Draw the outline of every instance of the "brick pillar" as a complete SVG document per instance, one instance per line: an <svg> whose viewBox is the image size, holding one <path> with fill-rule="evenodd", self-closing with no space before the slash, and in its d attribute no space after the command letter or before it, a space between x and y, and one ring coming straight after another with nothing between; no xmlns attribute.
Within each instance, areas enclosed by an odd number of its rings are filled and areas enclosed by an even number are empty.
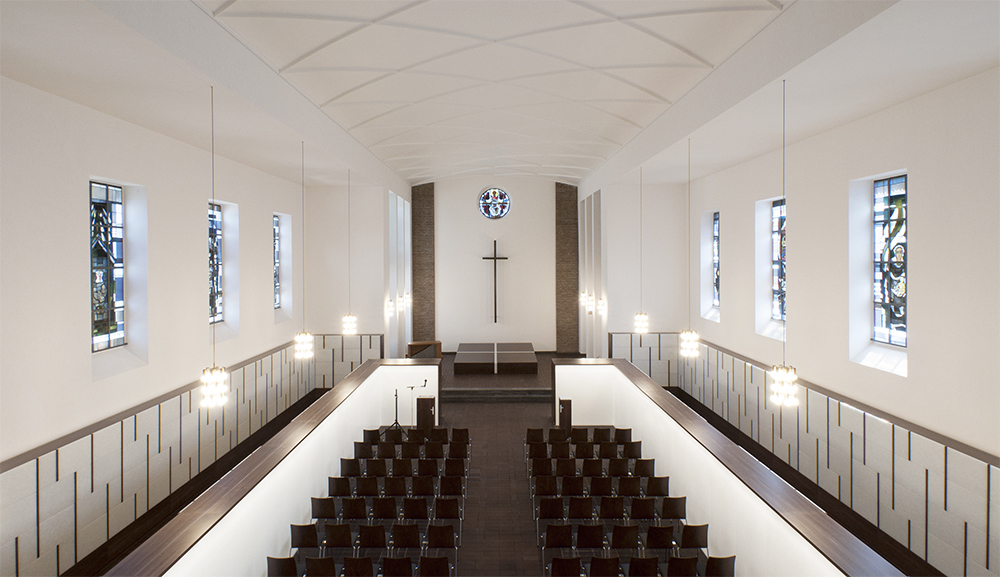
<svg viewBox="0 0 1000 577"><path fill-rule="evenodd" d="M411 192L412 214L411 234L412 252L412 282L413 288L412 303L413 341L436 341L436 299L435 276L435 238L434 215L434 182L412 187Z"/></svg>
<svg viewBox="0 0 1000 577"><path fill-rule="evenodd" d="M557 352L566 353L576 353L580 351L579 336L579 258L577 186L560 183L556 183L556 208L555 212L556 224L555 253L556 267L556 334Z"/></svg>

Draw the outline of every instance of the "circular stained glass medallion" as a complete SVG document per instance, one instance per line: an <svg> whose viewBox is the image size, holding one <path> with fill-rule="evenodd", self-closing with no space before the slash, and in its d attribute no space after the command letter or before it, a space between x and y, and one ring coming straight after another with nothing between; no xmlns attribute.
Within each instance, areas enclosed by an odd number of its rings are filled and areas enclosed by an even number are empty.
<svg viewBox="0 0 1000 577"><path fill-rule="evenodd" d="M480 212L486 217L490 219L498 219L503 217L508 213L510 206L510 200L508 194L503 190L499 188L489 188L482 193L479 202Z"/></svg>

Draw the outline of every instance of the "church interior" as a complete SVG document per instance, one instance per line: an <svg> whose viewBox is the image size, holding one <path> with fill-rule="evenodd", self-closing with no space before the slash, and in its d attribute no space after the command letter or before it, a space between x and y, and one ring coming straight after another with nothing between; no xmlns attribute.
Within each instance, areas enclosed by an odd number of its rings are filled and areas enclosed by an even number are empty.
<svg viewBox="0 0 1000 577"><path fill-rule="evenodd" d="M615 575L1000 575L1000 0L0 0L0 575L292 574ZM422 531L411 560L397 566L404 528ZM332 541L335 524L350 538L336 558ZM388 545L358 545L375 529ZM674 532L664 548L653 545L665 526ZM321 543L296 544L298 526ZM456 542L433 545L442 526ZM445 479L461 479L456 493L445 493ZM683 496L687 514L667 512ZM375 502L400 509L380 517ZM596 526L598 546L581 544ZM320 516L320 498L337 512ZM431 507L412 518L405 506ZM348 504L368 507L349 519Z"/></svg>

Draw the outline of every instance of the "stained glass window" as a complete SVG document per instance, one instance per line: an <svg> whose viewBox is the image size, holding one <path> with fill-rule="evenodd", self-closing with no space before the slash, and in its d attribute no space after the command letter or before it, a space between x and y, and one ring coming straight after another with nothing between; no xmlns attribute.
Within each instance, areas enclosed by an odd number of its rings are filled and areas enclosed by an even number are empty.
<svg viewBox="0 0 1000 577"><path fill-rule="evenodd" d="M906 235L907 177L903 175L874 182L874 252L874 322L873 341L906 347Z"/></svg>
<svg viewBox="0 0 1000 577"><path fill-rule="evenodd" d="M125 345L125 331L124 254L124 227L123 188L91 181L90 190L92 324L92 352Z"/></svg>
<svg viewBox="0 0 1000 577"><path fill-rule="evenodd" d="M223 322L223 266L222 262L223 234L222 210L221 205L210 203L208 212L209 220L208 236L209 258L209 279L210 291L209 295L210 323Z"/></svg>
<svg viewBox="0 0 1000 577"><path fill-rule="evenodd" d="M720 307L720 214L716 211L713 216L713 240L712 244L713 264L713 307Z"/></svg>
<svg viewBox="0 0 1000 577"><path fill-rule="evenodd" d="M503 190L499 188L490 188L482 193L479 201L480 211L484 216L490 219L498 219L504 217L508 212L510 208L510 199L507 193Z"/></svg>
<svg viewBox="0 0 1000 577"><path fill-rule="evenodd" d="M280 288L280 277L279 273L280 265L280 240L279 217L273 214L273 277L274 299L274 308L277 309L281 307Z"/></svg>
<svg viewBox="0 0 1000 577"><path fill-rule="evenodd" d="M771 236L772 250L772 319L785 321L785 282L786 260L786 245L785 226L786 222L785 203L784 199L773 201L771 211L771 220L772 232Z"/></svg>

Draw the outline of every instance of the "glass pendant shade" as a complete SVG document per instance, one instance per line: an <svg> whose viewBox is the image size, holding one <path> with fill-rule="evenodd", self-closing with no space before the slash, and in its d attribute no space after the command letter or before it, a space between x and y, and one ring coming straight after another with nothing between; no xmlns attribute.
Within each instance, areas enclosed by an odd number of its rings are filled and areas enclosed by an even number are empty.
<svg viewBox="0 0 1000 577"><path fill-rule="evenodd" d="M644 313L640 312L635 315L634 326L634 333L644 334L648 333L648 315Z"/></svg>
<svg viewBox="0 0 1000 577"><path fill-rule="evenodd" d="M314 354L314 339L312 334L308 332L300 332L295 335L295 359L305 359L312 358Z"/></svg>
<svg viewBox="0 0 1000 577"><path fill-rule="evenodd" d="M227 401L228 386L226 382L228 378L228 374L224 368L216 366L204 369L201 379L203 383L201 389L203 396L200 406L209 408L224 405Z"/></svg>
<svg viewBox="0 0 1000 577"><path fill-rule="evenodd" d="M691 329L680 332L680 354L684 357L695 357L699 356L699 337L697 332Z"/></svg>
<svg viewBox="0 0 1000 577"><path fill-rule="evenodd" d="M357 334L357 317L352 314L348 314L343 317L343 327L342 334L347 335L352 335Z"/></svg>
<svg viewBox="0 0 1000 577"><path fill-rule="evenodd" d="M603 297L597 300L597 311L600 316L605 316L607 312L607 300Z"/></svg>
<svg viewBox="0 0 1000 577"><path fill-rule="evenodd" d="M772 367L771 378L772 376L771 390L772 394L770 398L771 402L779 406L794 406L798 405L797 393L798 385L794 384L797 379L796 371L794 367L783 365L776 365Z"/></svg>

